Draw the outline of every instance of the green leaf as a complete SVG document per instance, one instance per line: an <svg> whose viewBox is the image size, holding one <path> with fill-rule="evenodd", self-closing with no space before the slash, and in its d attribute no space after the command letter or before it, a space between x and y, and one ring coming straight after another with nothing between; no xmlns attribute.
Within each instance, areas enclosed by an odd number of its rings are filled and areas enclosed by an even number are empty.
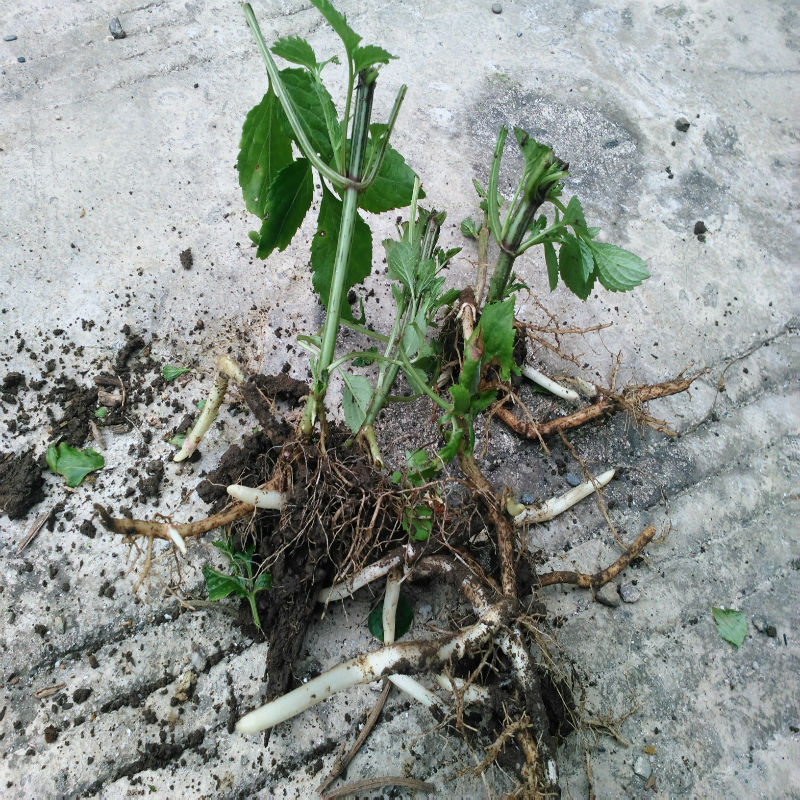
<svg viewBox="0 0 800 800"><path fill-rule="evenodd" d="M559 271L564 282L570 290L583 300L587 299L594 284L594 273L590 268L588 277L585 270L586 264L586 245L575 237L566 233L559 254Z"/></svg>
<svg viewBox="0 0 800 800"><path fill-rule="evenodd" d="M48 447L46 453L46 462L49 468L53 473L58 474L57 466L58 456L58 451L55 443L51 443Z"/></svg>
<svg viewBox="0 0 800 800"><path fill-rule="evenodd" d="M288 68L281 71L280 75L287 93L298 111L300 122L313 148L325 162L329 162L333 154L333 145L330 139L329 123L336 120L336 111L331 97L320 81L316 81L311 73L299 68Z"/></svg>
<svg viewBox="0 0 800 800"><path fill-rule="evenodd" d="M268 189L278 172L292 161L291 139L289 125L279 101L270 87L259 104L248 113L243 126L236 168L238 172L240 185L247 210L261 218L265 215Z"/></svg>
<svg viewBox="0 0 800 800"><path fill-rule="evenodd" d="M552 159L552 152L551 148L538 142L523 129L519 127L514 127L514 133L524 158L526 171L540 169L542 162Z"/></svg>
<svg viewBox="0 0 800 800"><path fill-rule="evenodd" d="M414 171L407 165L403 156L388 144L381 167L375 179L368 189L359 196L359 207L371 213L381 213L392 209L405 207L409 205L412 197L415 175ZM418 199L423 199L425 195L424 191L420 190Z"/></svg>
<svg viewBox="0 0 800 800"><path fill-rule="evenodd" d="M399 280L409 291L413 291L416 269L419 256L419 249L405 238L400 241L387 239L382 242L387 256L387 276L392 280Z"/></svg>
<svg viewBox="0 0 800 800"><path fill-rule="evenodd" d="M580 201L576 196L573 196L567 206L562 222L563 225L567 225L584 230L587 230L584 214Z"/></svg>
<svg viewBox="0 0 800 800"><path fill-rule="evenodd" d="M95 418L102 420L106 418L109 412L106 407L100 407L95 410L94 414Z"/></svg>
<svg viewBox="0 0 800 800"><path fill-rule="evenodd" d="M258 591L271 589L272 583L272 577L270 573L263 572L257 577L253 585L253 593Z"/></svg>
<svg viewBox="0 0 800 800"><path fill-rule="evenodd" d="M277 247L281 252L287 247L306 215L312 201L313 189L312 173L310 163L307 159L301 158L282 169L274 179L268 191L266 207L267 216L261 228L259 244L257 250L257 257L264 259Z"/></svg>
<svg viewBox="0 0 800 800"><path fill-rule="evenodd" d="M432 531L433 517L433 509L425 504L410 508L408 507L404 510L401 522L403 529L407 532L417 541L427 541Z"/></svg>
<svg viewBox="0 0 800 800"><path fill-rule="evenodd" d="M373 393L372 386L366 377L341 371L345 386L342 405L346 423L353 433L358 433L364 421Z"/></svg>
<svg viewBox="0 0 800 800"><path fill-rule="evenodd" d="M313 273L313 287L318 294L323 305L328 308L332 276L341 221L342 203L323 185L317 231L311 244L311 266ZM345 319L352 320L352 313L346 298L348 289L361 281L370 274L372 263L372 235L369 227L360 216L356 214L350 255L342 300L341 314Z"/></svg>
<svg viewBox="0 0 800 800"><path fill-rule="evenodd" d="M462 415L468 412L470 408L471 395L467 389L459 384L456 384L449 387L449 391L453 400L453 413L457 415Z"/></svg>
<svg viewBox="0 0 800 800"><path fill-rule="evenodd" d="M460 290L456 289L450 289L439 297L436 302L436 307L448 306L453 304L457 300L460 295Z"/></svg>
<svg viewBox="0 0 800 800"><path fill-rule="evenodd" d="M747 633L746 613L740 611L716 607L712 607L712 613L719 635L726 641L738 648L742 644Z"/></svg>
<svg viewBox="0 0 800 800"><path fill-rule="evenodd" d="M547 268L549 285L551 292L556 288L558 281L559 269L558 262L554 246L551 241L544 241L544 247L545 259Z"/></svg>
<svg viewBox="0 0 800 800"><path fill-rule="evenodd" d="M162 369L162 376L166 382L171 382L181 375L192 371L188 368L178 367L170 365L165 365Z"/></svg>
<svg viewBox="0 0 800 800"><path fill-rule="evenodd" d="M182 447L186 439L187 435L185 432L180 434L174 434L171 438L167 440L167 443L177 448Z"/></svg>
<svg viewBox="0 0 800 800"><path fill-rule="evenodd" d="M489 303L484 307L480 321L480 326L484 347L484 357L486 361L496 359L501 367L501 380L509 380L511 369L515 366L513 358L514 334L513 322L514 318L514 299L510 298L502 302Z"/></svg>
<svg viewBox="0 0 800 800"><path fill-rule="evenodd" d="M209 600L213 601L225 598L232 593L240 597L246 597L248 593L239 577L232 576L221 573L206 563L202 568L202 572L206 582L209 596Z"/></svg>
<svg viewBox="0 0 800 800"><path fill-rule="evenodd" d="M367 349L364 354L352 360L352 365L356 367L363 367L372 364L376 359L378 354L378 350L376 346L374 346Z"/></svg>
<svg viewBox="0 0 800 800"><path fill-rule="evenodd" d="M338 12L328 0L311 0L313 4L320 12L326 20L342 40L349 57L353 58L353 54L361 39L347 24L345 16Z"/></svg>
<svg viewBox="0 0 800 800"><path fill-rule="evenodd" d="M90 472L103 468L105 463L102 455L90 448L79 450L64 443L59 443L55 448L52 444L48 449L46 460L51 470L65 477L67 486L71 488L77 487Z"/></svg>
<svg viewBox="0 0 800 800"><path fill-rule="evenodd" d="M645 263L641 258L630 252L611 244L602 243L591 241L588 246L594 258L597 275L602 285L610 291L627 291L639 285L650 276Z"/></svg>
<svg viewBox="0 0 800 800"><path fill-rule="evenodd" d="M488 193L477 180L473 178L472 182L477 194L484 199L488 198Z"/></svg>
<svg viewBox="0 0 800 800"><path fill-rule="evenodd" d="M373 65L378 64L388 64L391 59L397 58L376 45L358 46L353 53L354 69L356 73Z"/></svg>
<svg viewBox="0 0 800 800"><path fill-rule="evenodd" d="M401 638L410 628L413 621L413 610L410 603L402 591L399 596L395 618L395 640ZM377 607L372 610L368 618L368 627L371 634L380 641L384 642L383 619L383 600Z"/></svg>
<svg viewBox="0 0 800 800"><path fill-rule="evenodd" d="M477 239L479 235L479 230L476 222L470 218L467 218L461 221L460 227L461 233L468 238Z"/></svg>
<svg viewBox="0 0 800 800"><path fill-rule="evenodd" d="M302 65L312 72L316 70L317 64L316 57L313 49L309 43L300 37L294 36L279 39L270 49L276 55L290 62Z"/></svg>

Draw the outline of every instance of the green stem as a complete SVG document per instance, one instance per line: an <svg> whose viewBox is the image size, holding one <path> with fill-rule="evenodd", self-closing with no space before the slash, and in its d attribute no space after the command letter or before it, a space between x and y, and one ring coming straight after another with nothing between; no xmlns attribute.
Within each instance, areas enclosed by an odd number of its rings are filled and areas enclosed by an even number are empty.
<svg viewBox="0 0 800 800"><path fill-rule="evenodd" d="M255 595L254 591L247 594L250 605L252 616L255 624L257 628L261 629L260 617L257 608Z"/></svg>
<svg viewBox="0 0 800 800"><path fill-rule="evenodd" d="M367 82L364 70L359 75L354 105L352 138L349 167L347 177L347 187L344 191L340 229L335 258L327 312L323 329L320 353L317 363L315 384L309 397L303 418L301 430L306 435L310 434L314 419L321 410L329 381L330 366L333 359L340 322L341 310L354 230L359 194L357 185L360 181L368 139L375 80Z"/></svg>

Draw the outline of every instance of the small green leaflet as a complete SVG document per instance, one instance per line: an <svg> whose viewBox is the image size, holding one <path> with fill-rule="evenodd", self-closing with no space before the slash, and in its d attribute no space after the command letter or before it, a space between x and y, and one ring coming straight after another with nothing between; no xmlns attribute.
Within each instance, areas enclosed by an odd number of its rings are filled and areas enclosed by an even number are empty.
<svg viewBox="0 0 800 800"><path fill-rule="evenodd" d="M466 218L461 222L460 227L461 233L468 238L477 239L479 235L478 224L470 218Z"/></svg>
<svg viewBox="0 0 800 800"><path fill-rule="evenodd" d="M406 163L402 155L389 145L386 150L385 156L375 180L359 198L359 207L371 213L381 213L392 209L405 207L410 204L414 186L415 173ZM423 199L426 195L420 190L418 199ZM375 126L371 126L372 135L375 139Z"/></svg>
<svg viewBox="0 0 800 800"><path fill-rule="evenodd" d="M100 407L95 410L94 414L95 418L102 420L106 418L108 414L108 409L105 407Z"/></svg>
<svg viewBox="0 0 800 800"><path fill-rule="evenodd" d="M400 593L395 616L395 640L401 638L410 628L413 621L413 610L410 603L403 593ZM383 619L383 601L372 610L368 618L368 627L371 634L380 641L384 642Z"/></svg>
<svg viewBox="0 0 800 800"><path fill-rule="evenodd" d="M358 433L364 421L373 393L371 384L366 377L341 371L345 386L343 397L343 410L347 425L354 434Z"/></svg>
<svg viewBox="0 0 800 800"><path fill-rule="evenodd" d="M317 65L316 57L313 49L309 43L300 37L294 36L279 39L270 49L276 55L288 61L302 65L312 72L316 69Z"/></svg>
<svg viewBox="0 0 800 800"><path fill-rule="evenodd" d="M587 230L586 222L581 204L577 197L573 196L567 206L562 222L565 225L569 225L577 229Z"/></svg>
<svg viewBox="0 0 800 800"><path fill-rule="evenodd" d="M645 263L641 258L630 252L611 244L590 241L588 245L594 258L597 276L603 286L610 291L627 291L639 285L650 276Z"/></svg>
<svg viewBox="0 0 800 800"><path fill-rule="evenodd" d="M270 186L267 197L266 208L267 217L261 228L257 256L262 259L267 257L276 247L281 251L287 247L303 220L311 204L313 189L312 173L310 163L307 159L300 158L282 169L277 175Z"/></svg>
<svg viewBox="0 0 800 800"><path fill-rule="evenodd" d="M271 88L258 104L248 113L243 126L237 165L240 185L247 210L262 219L265 214L268 188L278 172L292 161L291 139L289 124L277 98Z"/></svg>
<svg viewBox="0 0 800 800"><path fill-rule="evenodd" d="M558 282L559 267L557 258L553 244L549 241L545 241L544 244L545 259L547 268L549 285L551 291L555 290Z"/></svg>
<svg viewBox="0 0 800 800"><path fill-rule="evenodd" d="M401 522L403 529L412 536L415 541L427 541L432 531L433 519L433 510L430 506L424 505L420 505L415 507L408 507L404 510Z"/></svg>
<svg viewBox="0 0 800 800"><path fill-rule="evenodd" d="M55 473L65 477L67 486L71 488L77 487L90 472L98 470L104 467L104 460L103 456L90 448L81 451L62 442L57 445L50 444L46 453L46 461L49 468Z"/></svg>
<svg viewBox="0 0 800 800"><path fill-rule="evenodd" d="M514 331L513 325L514 315L514 297L502 302L490 303L484 307L480 321L480 327L484 348L484 357L487 362L495 358L501 367L501 380L508 380L512 369L518 371L513 361Z"/></svg>
<svg viewBox="0 0 800 800"><path fill-rule="evenodd" d="M592 261L590 253L587 260L587 246L582 241L569 234L565 234L559 253L559 271L564 282L570 290L583 300L587 299L594 284L595 279Z"/></svg>
<svg viewBox="0 0 800 800"><path fill-rule="evenodd" d="M541 144L534 139L522 128L514 127L514 133L525 161L525 167L526 171L539 169L543 161L547 161L546 167L553 158L552 150L548 146Z"/></svg>
<svg viewBox="0 0 800 800"><path fill-rule="evenodd" d="M414 285L417 264L419 257L419 249L405 238L400 241L387 239L382 242L387 256L387 276L392 280L397 280L410 291Z"/></svg>
<svg viewBox="0 0 800 800"><path fill-rule="evenodd" d="M323 305L328 308L335 256L341 222L342 204L323 184L317 231L311 244L311 266L313 273L313 287L318 294ZM345 319L352 320L352 313L346 298L347 290L370 274L372 263L372 236L369 226L356 213L350 256L342 300L341 314Z"/></svg>
<svg viewBox="0 0 800 800"><path fill-rule="evenodd" d="M746 614L741 611L716 607L712 607L712 613L719 635L726 641L738 648L743 642L747 632Z"/></svg>
<svg viewBox="0 0 800 800"><path fill-rule="evenodd" d="M312 0L313 5L317 8L326 20L342 40L349 58L352 58L357 47L361 39L347 24L345 16L338 12L328 0Z"/></svg>
<svg viewBox="0 0 800 800"><path fill-rule="evenodd" d="M162 369L162 376L166 382L171 382L181 375L190 372L189 368L178 367L170 365L165 365Z"/></svg>
<svg viewBox="0 0 800 800"><path fill-rule="evenodd" d="M241 578L221 573L206 563L202 568L202 572L208 588L209 600L217 600L222 599L228 596L232 593L240 597L247 597L247 591L242 582Z"/></svg>
<svg viewBox="0 0 800 800"><path fill-rule="evenodd" d="M181 448L183 445L187 437L187 433L182 433L180 434L175 434L167 440L167 443L177 448Z"/></svg>
<svg viewBox="0 0 800 800"><path fill-rule="evenodd" d="M358 46L353 54L354 66L354 70L356 73L376 64L388 64L389 60L397 58L376 45Z"/></svg>

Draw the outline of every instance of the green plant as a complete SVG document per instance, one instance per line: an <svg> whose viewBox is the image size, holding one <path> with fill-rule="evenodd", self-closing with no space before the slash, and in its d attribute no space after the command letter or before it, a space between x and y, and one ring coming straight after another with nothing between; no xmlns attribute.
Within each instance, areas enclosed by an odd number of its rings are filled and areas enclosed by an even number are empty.
<svg viewBox="0 0 800 800"><path fill-rule="evenodd" d="M322 330L298 338L311 357L312 382L297 433L283 442L272 476L259 487L228 486L235 504L205 520L181 526L114 519L100 508L104 525L118 532L180 541L253 514L258 507L283 512L270 534L278 550L322 535L327 551L313 561L315 579L326 557L341 581L332 587L302 586L301 604L339 600L375 580L386 577L385 603L370 615L370 628L387 646L344 663L243 717L236 729L249 733L275 725L348 686L385 677L430 707L442 709L441 700L411 677L415 672L438 671L437 683L486 703L488 694L448 674L456 661L493 642L509 666L517 690L516 704L530 716L515 723L526 760L528 788L551 794L556 786L556 768L534 661L529 652L516 580L521 547L512 527L547 520L612 480L613 469L588 479L560 498L527 507L498 492L480 470L474 456L476 420L511 394L510 377L521 372L567 403L580 402L580 395L515 360L516 296L526 285L515 272L520 257L534 245L542 245L550 290L561 281L585 301L598 282L609 291L629 291L650 276L642 259L598 238L599 229L587 225L579 199L561 200L569 166L520 128L513 129L525 163L509 202L497 191L507 130L500 128L486 188L474 181L483 216L480 224L469 218L460 223L462 234L477 241L478 267L474 286L446 289L446 268L459 249L438 246L445 212L422 208L420 180L389 142L405 92L402 86L386 124L372 123L372 100L380 67L393 57L377 45L364 45L328 0L311 0L344 44L347 87L341 116L323 82L323 71L339 59L319 61L308 41L288 36L268 48L248 3L243 8L268 72L268 90L244 121L237 167L246 208L262 221L250 235L261 259L289 245L311 207L315 172L322 194L311 251L312 283L326 312ZM375 467L385 466L373 427L386 404L425 397L436 407L438 440L406 452L406 465L392 474L393 485L379 478L382 496L370 506L362 493L358 513L372 520L367 526L354 521L354 543L347 542L341 564L331 554L346 534L353 505L339 453L326 450L325 397L334 372L344 383L342 413L351 434L348 445L359 441ZM475 621L460 630L413 642L393 643L411 616L400 608L400 584L413 576L450 580L472 605ZM393 308L389 331L375 329L367 320L362 302L357 319L346 299L349 290L371 274L372 234L364 216L407 207L409 214L394 238L383 241ZM260 626L254 595L271 586L271 575L257 572L253 545L238 553L229 539L213 543L226 555L233 573L226 575L205 564L203 571L212 600L234 594L248 599L256 626ZM574 380L583 395L599 397L590 407L558 419L558 432L617 410L640 411L643 402L689 388L691 379L615 392ZM218 359L214 388L174 460L185 460L195 449L217 413L231 379L257 414L258 399L246 399L256 383L226 355ZM563 571L537 575L542 586L568 582L594 590L617 574L653 539L655 527L648 527L613 565L594 575ZM450 532L442 471L457 462L470 496L468 523ZM469 554L475 516L494 532L499 582ZM319 500L308 520L293 490L299 478L314 484L314 497L326 481L337 486L329 509ZM369 342L362 350L336 353L341 326L354 330ZM383 501L393 503L389 542L381 541L381 527L374 524ZM412 394L392 394L401 375ZM400 548L392 537L398 528L408 537ZM542 430L534 424L531 436L544 443ZM293 64L279 71L273 56ZM261 414L258 421L268 429L271 414ZM370 564L363 551L380 556Z"/></svg>
<svg viewBox="0 0 800 800"><path fill-rule="evenodd" d="M248 545L244 551L236 550L229 535L224 541L215 541L211 543L220 550L228 560L231 571L228 575L219 571L207 564L203 565L202 571L207 587L210 601L222 599L232 594L248 600L254 624L260 629L261 625L256 603L256 594L260 591L269 589L273 583L271 573L264 572L258 573L254 565L254 544Z"/></svg>
<svg viewBox="0 0 800 800"><path fill-rule="evenodd" d="M79 450L68 445L63 442L49 444L46 453L46 462L50 470L65 477L67 486L71 488L77 487L89 473L103 468L105 464L103 456L90 448Z"/></svg>

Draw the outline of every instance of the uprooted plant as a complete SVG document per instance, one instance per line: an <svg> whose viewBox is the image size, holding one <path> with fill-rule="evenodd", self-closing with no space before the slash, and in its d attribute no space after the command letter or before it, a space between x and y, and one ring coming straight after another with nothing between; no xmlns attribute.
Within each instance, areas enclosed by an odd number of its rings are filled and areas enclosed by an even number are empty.
<svg viewBox="0 0 800 800"><path fill-rule="evenodd" d="M650 276L641 258L598 239L599 229L587 226L579 199L561 200L569 166L519 128L513 130L525 164L510 200L498 190L507 129L500 128L487 186L475 183L483 219L460 224L464 235L477 240L478 262L474 286L445 290L445 269L459 249L443 250L438 242L445 213L423 208L419 179L389 142L405 92L402 87L386 123L372 122L372 103L380 67L394 57L376 45L365 45L327 0L311 0L344 43L347 87L341 119L322 80L323 72L337 57L320 62L308 42L292 36L267 47L250 6L243 6L267 69L269 89L244 122L238 162L239 179L247 208L263 221L250 235L261 259L288 246L311 206L315 172L322 194L311 254L313 285L326 312L322 331L298 339L310 355L311 387L287 377L248 375L228 357L218 358L213 390L175 460L190 457L215 418L231 380L258 419L260 430L246 445L259 456L258 467L226 488L231 501L206 519L190 523L117 519L97 506L106 528L134 539L165 539L185 554L187 540L224 527L225 539L217 543L235 571L228 576L207 566L204 572L212 598L234 593L248 600L254 619L268 637L269 703L242 718L236 727L243 734L268 729L351 685L385 678L428 706L438 718L461 718L467 705L504 707L507 717L482 769L513 739L524 756L520 791L530 795L558 793L555 750L542 697L540 660L532 655L543 611L521 603L530 586L571 583L594 590L618 574L653 539L655 528L644 529L611 566L593 575L570 572L536 573L521 586L526 549L516 530L551 518L611 481L613 469L592 477L560 498L527 507L495 489L480 469L475 456L476 420L495 414L522 436L539 441L619 410L656 424L641 408L645 402L687 389L691 378L615 391L576 378L571 388L522 363L525 339L553 331L515 319L515 298L527 288L516 271L518 258L535 245L542 245L551 290L561 281L584 301L598 281L607 291L629 291ZM379 629L385 646L344 663L288 693L290 670L315 607L346 598L369 583L387 579ZM428 640L394 643L400 582L434 579L456 586L473 610L471 624ZM386 405L426 397L436 410L439 445L408 452L405 467L387 475L374 426ZM394 312L389 332L371 328L361 305L356 319L347 294L372 272L372 233L360 212L375 214L409 207L396 239L383 241ZM591 403L547 422L518 416L504 405L513 395L510 378L520 372L566 403ZM343 380L342 426L329 420L326 395L334 374ZM273 400L279 395L305 403L296 429L278 416ZM339 353L336 348L343 325L358 333L366 344L358 351ZM454 507L445 488L454 479L467 486L471 500ZM511 689L492 680L498 666L514 677ZM249 544L236 531L235 522L247 519ZM482 567L475 553L489 549L491 568ZM449 701L418 680L427 674ZM295 65L279 70L273 55Z"/></svg>

